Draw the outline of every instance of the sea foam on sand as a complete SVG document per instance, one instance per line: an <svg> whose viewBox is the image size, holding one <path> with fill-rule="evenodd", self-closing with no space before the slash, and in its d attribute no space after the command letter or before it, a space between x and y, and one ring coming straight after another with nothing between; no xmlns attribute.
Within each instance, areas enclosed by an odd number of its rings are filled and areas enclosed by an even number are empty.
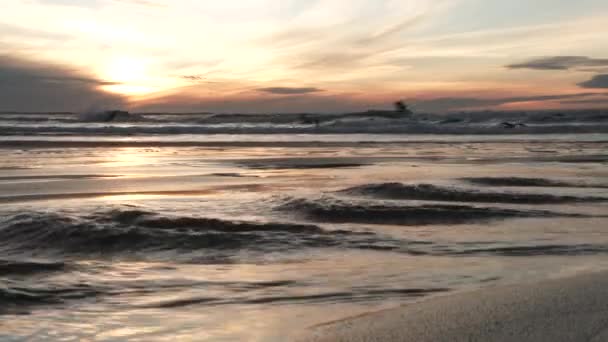
<svg viewBox="0 0 608 342"><path fill-rule="evenodd" d="M594 273L567 278L546 281L539 283L491 288L434 298L420 303L343 320L314 327L297 341L348 341L353 342L376 341L414 341L418 342L465 341L514 341L547 342L576 341L599 342L608 341L608 273Z"/></svg>

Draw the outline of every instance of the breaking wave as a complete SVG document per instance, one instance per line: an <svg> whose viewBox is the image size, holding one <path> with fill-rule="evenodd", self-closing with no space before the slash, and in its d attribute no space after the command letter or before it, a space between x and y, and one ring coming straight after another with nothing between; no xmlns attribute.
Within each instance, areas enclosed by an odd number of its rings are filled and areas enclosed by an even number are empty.
<svg viewBox="0 0 608 342"><path fill-rule="evenodd" d="M370 184L355 187L341 191L341 193L352 195L360 195L388 199L419 200L431 201L464 202L499 203L518 204L552 204L582 202L597 202L608 201L608 198L594 197L586 197L560 196L545 194L504 193L500 192L481 192L473 190L442 187L429 184L424 184L410 185L398 183L385 183L383 184Z"/></svg>

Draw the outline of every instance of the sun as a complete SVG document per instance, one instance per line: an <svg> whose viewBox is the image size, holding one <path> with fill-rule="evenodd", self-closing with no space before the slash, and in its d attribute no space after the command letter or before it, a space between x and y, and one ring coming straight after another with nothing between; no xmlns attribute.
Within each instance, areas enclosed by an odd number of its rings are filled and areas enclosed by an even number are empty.
<svg viewBox="0 0 608 342"><path fill-rule="evenodd" d="M112 59L104 66L102 73L102 78L111 84L103 86L104 89L110 92L126 95L143 95L154 91L154 88L149 85L150 81L147 72L147 63L144 59L127 56L120 56Z"/></svg>
<svg viewBox="0 0 608 342"><path fill-rule="evenodd" d="M107 79L113 82L119 82L123 83L136 82L145 79L146 73L146 65L145 61L132 57L122 56L111 60L106 66L105 75Z"/></svg>

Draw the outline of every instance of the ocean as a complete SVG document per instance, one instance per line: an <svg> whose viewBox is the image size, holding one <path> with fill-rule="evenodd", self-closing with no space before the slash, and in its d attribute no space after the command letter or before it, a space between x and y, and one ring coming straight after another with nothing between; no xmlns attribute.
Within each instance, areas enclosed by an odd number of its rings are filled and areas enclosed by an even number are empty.
<svg viewBox="0 0 608 342"><path fill-rule="evenodd" d="M376 113L320 116L319 125L310 122L311 115L139 114L108 122L90 115L34 113L0 113L0 341L92 340L99 341L286 341L312 326L461 291L554 278L608 268L608 116L602 112L563 112L459 114L398 119Z"/></svg>

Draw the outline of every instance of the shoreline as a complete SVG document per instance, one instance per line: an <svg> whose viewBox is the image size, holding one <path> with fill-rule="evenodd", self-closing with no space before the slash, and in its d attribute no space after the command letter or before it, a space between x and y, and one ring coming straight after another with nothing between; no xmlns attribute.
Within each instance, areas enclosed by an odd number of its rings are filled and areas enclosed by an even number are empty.
<svg viewBox="0 0 608 342"><path fill-rule="evenodd" d="M439 296L393 309L389 309L317 325L302 333L295 340L300 342L379 341L531 341L578 341L599 342L608 340L608 271L583 273L578 275L532 283L491 287Z"/></svg>

